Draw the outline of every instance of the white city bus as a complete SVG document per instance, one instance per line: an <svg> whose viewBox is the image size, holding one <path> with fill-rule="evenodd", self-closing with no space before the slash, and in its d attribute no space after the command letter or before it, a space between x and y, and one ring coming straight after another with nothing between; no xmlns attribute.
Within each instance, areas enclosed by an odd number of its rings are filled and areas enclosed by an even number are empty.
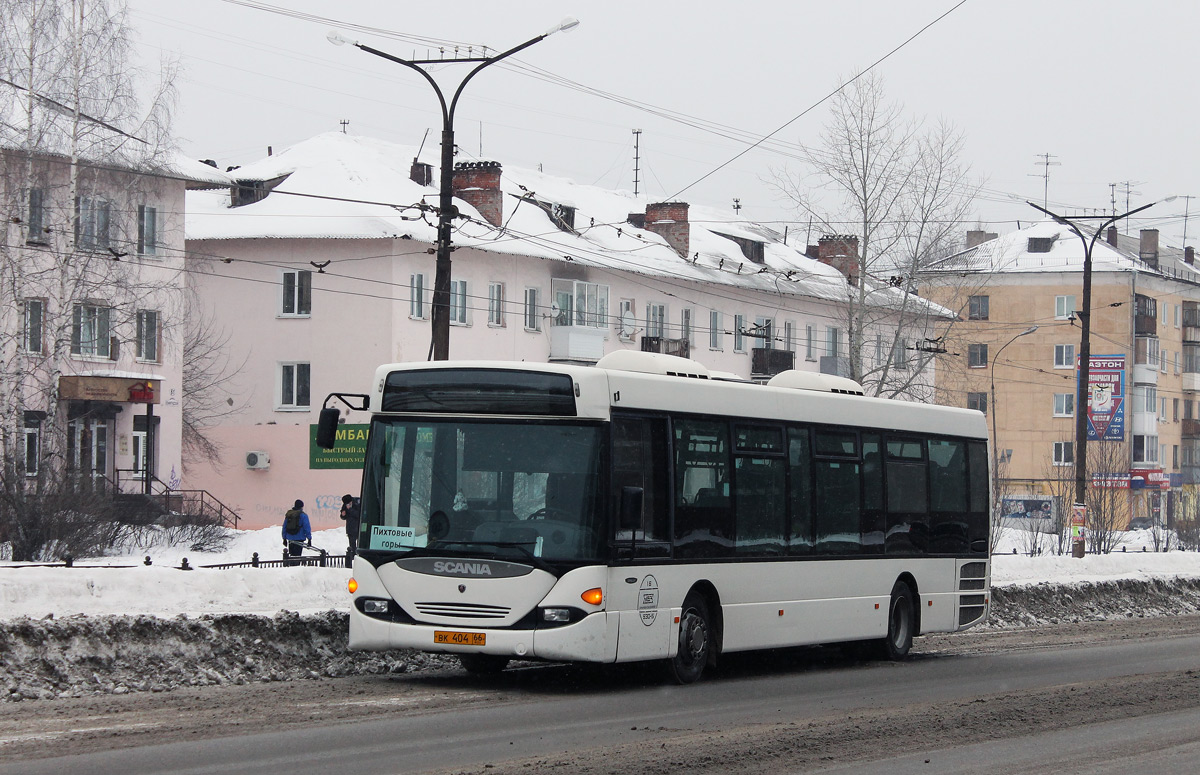
<svg viewBox="0 0 1200 775"><path fill-rule="evenodd" d="M721 653L832 642L871 641L885 658L904 658L916 633L965 629L986 618L989 580L988 457L985 420L979 412L868 397L851 380L797 371L783 372L764 385L714 378L696 361L624 350L607 356L594 367L506 362L445 362L384 365L378 369L370 394L332 394L321 414L321 440L331 445L339 411L328 403L355 395L372 413L362 487L361 531L353 567L350 647L364 650L411 649L457 654L469 672L500 671L512 658L603 663L663 659L675 681L693 682Z"/></svg>

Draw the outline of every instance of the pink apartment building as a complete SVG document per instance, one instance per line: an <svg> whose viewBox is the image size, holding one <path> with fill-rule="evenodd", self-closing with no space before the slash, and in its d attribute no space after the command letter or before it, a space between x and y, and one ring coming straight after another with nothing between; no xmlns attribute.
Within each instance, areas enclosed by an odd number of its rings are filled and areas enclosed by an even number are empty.
<svg viewBox="0 0 1200 775"><path fill-rule="evenodd" d="M226 362L231 376L213 397L230 411L205 431L223 450L219 464L185 460L184 486L207 489L238 512L245 527L277 524L296 498L304 500L315 528L335 527L342 493L357 493L361 471L351 458L324 458L310 441L317 414L328 392L363 392L379 363L426 360L429 356L438 170L418 160L414 148L331 132L230 172L237 182L229 189L189 192L187 210L188 282L227 335ZM456 164L455 201L461 212L454 234L450 353L454 359L592 363L615 349L637 349L686 355L713 369L747 379L766 378L786 368L838 373L846 356L846 276L838 269L785 244L778 232L719 211L676 202L661 203L485 161ZM350 443L368 417L347 412L345 429ZM886 306L899 291L884 289L875 296ZM827 246L853 246L853 238L831 237ZM921 378L932 384L932 364L920 363ZM932 317L945 316L945 309L927 305Z"/></svg>

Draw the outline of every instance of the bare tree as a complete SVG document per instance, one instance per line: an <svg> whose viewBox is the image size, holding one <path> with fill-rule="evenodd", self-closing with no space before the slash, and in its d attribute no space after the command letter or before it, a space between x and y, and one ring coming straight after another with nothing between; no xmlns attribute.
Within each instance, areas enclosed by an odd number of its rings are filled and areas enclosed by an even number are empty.
<svg viewBox="0 0 1200 775"><path fill-rule="evenodd" d="M244 409L231 392L234 378L246 364L246 357L239 364L228 360L228 345L230 333L218 324L215 313L205 311L192 294L189 298L189 311L186 317L184 336L184 354L182 379L183 447L185 459L204 460L215 466L220 465L221 447L209 434L209 429L220 421L235 415Z"/></svg>
<svg viewBox="0 0 1200 775"><path fill-rule="evenodd" d="M64 535L48 536L41 525L49 513L72 515L62 526L78 525L78 515L106 513L100 507L67 508L71 493L103 489L104 483L92 476L91 409L70 417L59 398L60 379L70 358L119 363L122 339L138 348L151 339L141 333L177 312L180 263L155 255L162 227L156 208L144 204L162 184L154 175L168 163L174 68L166 65L160 82L144 105L137 100L139 75L131 65L131 39L125 4L119 0L0 0L0 204L4 233L0 248L0 486L0 537L13 541L15 559L28 559L71 543ZM162 347L172 347L170 336L163 336Z"/></svg>
<svg viewBox="0 0 1200 775"><path fill-rule="evenodd" d="M1087 490L1087 515L1085 539L1088 550L1094 553L1108 554L1120 545L1124 538L1123 526L1128 525L1130 518L1130 504L1129 491L1122 488L1096 486L1094 482ZM1125 441L1095 441L1087 445L1088 470L1095 472L1119 471L1128 470L1129 462L1129 452Z"/></svg>
<svg viewBox="0 0 1200 775"><path fill-rule="evenodd" d="M773 173L773 186L801 212L830 233L857 232L858 249L842 268L848 277L846 321L850 375L875 395L932 400L925 372L948 321L932 313L928 303L914 294L919 270L931 261L948 254L958 245L955 235L965 221L977 189L962 158L963 136L943 120L930 128L905 116L902 106L887 99L882 78L871 72L851 82L831 100L831 116L817 144L802 151L808 175L800 176L784 170ZM830 192L838 202L828 208L820 196Z"/></svg>

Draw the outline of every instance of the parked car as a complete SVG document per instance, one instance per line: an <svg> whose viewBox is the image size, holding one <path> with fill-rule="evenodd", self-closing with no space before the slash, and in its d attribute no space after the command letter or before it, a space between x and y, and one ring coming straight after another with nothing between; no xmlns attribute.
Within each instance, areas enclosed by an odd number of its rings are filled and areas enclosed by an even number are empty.
<svg viewBox="0 0 1200 775"><path fill-rule="evenodd" d="M1149 529L1154 526L1154 521L1148 517L1135 517L1130 520L1128 528L1130 530L1136 530Z"/></svg>

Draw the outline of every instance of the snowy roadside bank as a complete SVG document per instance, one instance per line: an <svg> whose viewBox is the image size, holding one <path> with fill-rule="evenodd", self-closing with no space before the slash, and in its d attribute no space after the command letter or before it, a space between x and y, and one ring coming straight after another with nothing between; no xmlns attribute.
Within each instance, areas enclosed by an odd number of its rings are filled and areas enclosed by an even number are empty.
<svg viewBox="0 0 1200 775"><path fill-rule="evenodd" d="M15 701L151 691L160 692L193 686L298 680L357 675L415 672L459 667L453 657L410 652L360 653L346 650L347 613L338 610L305 615L283 610L273 616L246 614L205 614L199 617L134 615L73 616L37 619L25 617L0 622L0 700ZM1009 629L1104 620L1200 613L1200 578L1161 578L1072 583L1047 583L993 587L990 629Z"/></svg>

